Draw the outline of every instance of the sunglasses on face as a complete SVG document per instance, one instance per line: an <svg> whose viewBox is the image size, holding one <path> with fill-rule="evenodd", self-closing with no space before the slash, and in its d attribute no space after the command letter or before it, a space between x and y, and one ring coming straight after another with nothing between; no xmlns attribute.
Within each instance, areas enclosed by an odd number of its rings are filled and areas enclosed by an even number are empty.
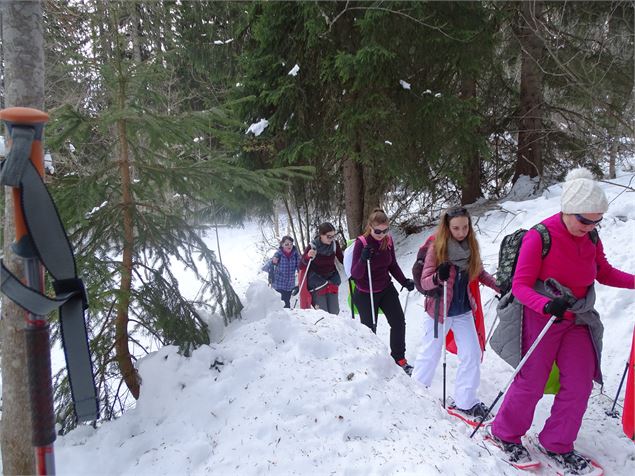
<svg viewBox="0 0 635 476"><path fill-rule="evenodd" d="M389 232L389 228L383 229L379 229L375 228L374 230L373 228L373 233L377 234L378 235L386 234Z"/></svg>
<svg viewBox="0 0 635 476"><path fill-rule="evenodd" d="M591 220L586 218L579 214L574 214L575 217L578 221L579 222L584 225L596 225L600 223L602 221L603 217L598 219L599 220Z"/></svg>
<svg viewBox="0 0 635 476"><path fill-rule="evenodd" d="M294 244L291 242L287 242L283 243L283 246L291 246Z"/></svg>
<svg viewBox="0 0 635 476"><path fill-rule="evenodd" d="M326 239L330 239L328 240L334 239L335 235L336 234L326 234L324 235Z"/></svg>
<svg viewBox="0 0 635 476"><path fill-rule="evenodd" d="M460 216L468 216L468 212L466 208L462 207L459 208L455 208L450 210L445 214L449 217L447 218L452 218Z"/></svg>

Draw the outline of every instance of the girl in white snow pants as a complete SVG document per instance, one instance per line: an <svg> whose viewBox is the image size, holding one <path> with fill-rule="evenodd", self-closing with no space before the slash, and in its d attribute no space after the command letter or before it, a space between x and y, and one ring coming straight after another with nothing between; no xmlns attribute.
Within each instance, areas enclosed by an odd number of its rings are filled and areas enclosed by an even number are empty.
<svg viewBox="0 0 635 476"><path fill-rule="evenodd" d="M480 401L477 395L480 379L480 367L481 351L472 313L472 311L457 316L449 317L445 327L446 333L452 330L457 344L459 363L456 375L454 398L457 407L463 409L470 409ZM424 332L420 349L414 363L414 369L412 377L425 386L430 386L442 352L443 327L439 325L439 338L434 338L434 319L424 319Z"/></svg>
<svg viewBox="0 0 635 476"><path fill-rule="evenodd" d="M421 275L421 286L423 290L438 291L437 297L427 296L425 302L426 312L430 318L425 320L421 346L415 362L412 377L425 386L430 386L441 355L444 336L451 330L453 335L448 335L448 349L458 352L459 364L456 376L454 400L457 408L472 416L484 418L487 408L477 396L480 379L480 359L485 340L482 310L480 306L479 283L484 284L499 293L494 278L483 269L478 245L468 211L463 207L451 209L443 214L434 236L434 242L428 247ZM444 303L442 290L444 283L447 287L447 303ZM447 306L447 321L444 326L444 306ZM435 338L435 323L438 323L438 334Z"/></svg>

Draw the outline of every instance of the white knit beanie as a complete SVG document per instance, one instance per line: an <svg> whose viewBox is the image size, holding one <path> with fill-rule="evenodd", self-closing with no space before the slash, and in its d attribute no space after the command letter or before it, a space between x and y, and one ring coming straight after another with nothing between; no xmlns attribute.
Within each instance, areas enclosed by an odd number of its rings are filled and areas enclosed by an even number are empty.
<svg viewBox="0 0 635 476"><path fill-rule="evenodd" d="M593 178L592 172L584 168L577 168L570 171L565 178L561 200L561 212L569 214L604 213L608 210L608 202L605 193L599 185Z"/></svg>

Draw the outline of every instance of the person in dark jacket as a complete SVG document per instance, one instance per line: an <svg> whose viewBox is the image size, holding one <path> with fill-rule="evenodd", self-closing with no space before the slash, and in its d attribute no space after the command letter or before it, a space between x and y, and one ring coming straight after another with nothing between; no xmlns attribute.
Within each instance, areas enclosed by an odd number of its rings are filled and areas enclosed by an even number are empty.
<svg viewBox="0 0 635 476"><path fill-rule="evenodd" d="M390 326L390 341L391 355L397 364L410 376L412 369L405 357L405 319L397 291L391 280L390 274L404 287L410 291L414 290L414 282L404 276L403 272L397 263L393 241L389 234L389 221L387 215L380 209L375 209L369 216L365 232L362 236L357 238L354 244L351 271L351 277L355 280L356 288L353 295L353 301L359 312L361 322L376 333L376 324L373 320L373 316L377 316L378 309L382 310ZM371 309L371 283L372 287L374 309ZM368 271L368 262L370 262L370 282Z"/></svg>
<svg viewBox="0 0 635 476"><path fill-rule="evenodd" d="M300 255L297 249L294 245L294 240L289 236L284 236L281 240L279 248L274 255L262 269L270 274L271 278L271 286L280 293L285 308L290 308L290 299L296 288L296 273L300 260Z"/></svg>
<svg viewBox="0 0 635 476"><path fill-rule="evenodd" d="M305 250L299 268L304 270L308 266L307 289L311 293L313 308L321 309L335 315L339 314L339 301L338 292L341 279L335 265L336 257L342 264L343 260L343 254L340 246L335 239L336 234L334 226L326 221L318 227L318 234Z"/></svg>

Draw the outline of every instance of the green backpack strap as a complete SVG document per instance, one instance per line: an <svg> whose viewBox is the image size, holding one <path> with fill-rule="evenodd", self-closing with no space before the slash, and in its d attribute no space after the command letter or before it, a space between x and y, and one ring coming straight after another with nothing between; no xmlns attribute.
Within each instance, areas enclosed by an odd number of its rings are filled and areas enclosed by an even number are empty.
<svg viewBox="0 0 635 476"><path fill-rule="evenodd" d="M542 243L542 251L541 256L543 260L546 257L550 250L552 241L548 230L546 226L542 223L538 223L531 228L535 230L540 234Z"/></svg>

